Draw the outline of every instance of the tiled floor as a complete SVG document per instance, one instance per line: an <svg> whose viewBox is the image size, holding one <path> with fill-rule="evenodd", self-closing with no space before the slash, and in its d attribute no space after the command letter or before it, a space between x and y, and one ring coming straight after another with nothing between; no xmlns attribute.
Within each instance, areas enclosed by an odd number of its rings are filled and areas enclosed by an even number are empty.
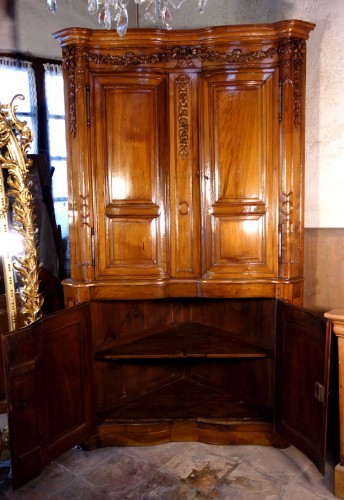
<svg viewBox="0 0 344 500"><path fill-rule="evenodd" d="M72 449L48 466L40 477L13 492L8 477L8 469L0 469L0 498L9 499L48 500L69 499L91 500L124 499L188 500L195 499L212 499L275 500L279 499L296 500L333 499L333 464L328 463L326 475L322 476L308 459L293 447L283 449L255 446L216 446L199 443L169 443L163 445L148 447L124 447L104 448L89 452L78 449Z"/></svg>

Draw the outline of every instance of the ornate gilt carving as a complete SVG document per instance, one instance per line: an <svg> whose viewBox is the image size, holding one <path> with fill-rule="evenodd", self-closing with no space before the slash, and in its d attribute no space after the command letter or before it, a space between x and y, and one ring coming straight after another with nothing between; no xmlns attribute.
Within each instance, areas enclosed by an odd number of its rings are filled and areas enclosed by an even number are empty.
<svg viewBox="0 0 344 500"><path fill-rule="evenodd" d="M182 74L175 80L175 84L177 88L178 96L178 125L179 129L178 133L179 139L179 147L178 154L182 159L186 159L189 153L189 110L188 112L189 104L189 89L191 84L191 80L188 75Z"/></svg>
<svg viewBox="0 0 344 500"><path fill-rule="evenodd" d="M301 99L302 95L301 84L302 66L304 62L306 47L306 43L304 40L296 39L285 39L280 42L279 51L281 63L280 66L280 71L282 84L289 82L293 85L294 93L294 124L296 128L300 128L301 110Z"/></svg>
<svg viewBox="0 0 344 500"><path fill-rule="evenodd" d="M21 283L19 296L23 304L20 311L24 318L24 324L27 325L38 319L42 314L41 308L44 301L39 291L39 271L36 242L37 232L34 223L33 207L30 189L31 184L29 171L32 161L27 158L27 149L32 139L31 131L27 124L18 120L15 114L16 107L13 103L14 99L7 105L0 105L0 163L2 171L7 170L7 184L8 188L7 195L12 201L12 225L14 230L22 236L24 250L21 256L16 256L13 266L17 272ZM15 301L11 288L11 283L7 283L6 288L10 288L11 301ZM23 95L15 97L23 99ZM11 309L15 307L12 302ZM2 201L2 209L4 204Z"/></svg>
<svg viewBox="0 0 344 500"><path fill-rule="evenodd" d="M17 310L15 294L15 287L13 271L12 257L8 248L4 248L4 245L2 244L1 252L2 256L1 260L3 269L4 280L6 285L6 300L8 323L9 331L16 329ZM8 202L5 190L5 185L2 168L0 168L0 242L8 241L9 236L8 217ZM1 119L0 124L0 150L1 147L3 128L4 123Z"/></svg>

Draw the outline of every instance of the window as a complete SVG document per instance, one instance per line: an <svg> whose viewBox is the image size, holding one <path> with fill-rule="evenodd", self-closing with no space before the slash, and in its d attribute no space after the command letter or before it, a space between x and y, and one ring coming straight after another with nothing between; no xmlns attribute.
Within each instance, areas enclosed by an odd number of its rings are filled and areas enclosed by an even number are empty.
<svg viewBox="0 0 344 500"><path fill-rule="evenodd" d="M50 164L53 169L53 196L54 200L55 216L61 228L62 238L67 240L68 236L68 204L67 181L66 153L65 132L64 97L63 80L62 69L61 65L46 63L48 64L44 64L45 74L45 89L47 109L48 137L49 142Z"/></svg>
<svg viewBox="0 0 344 500"><path fill-rule="evenodd" d="M33 132L33 141L27 154L43 155L48 163L52 177L52 193L55 218L61 243L62 250L58 248L60 264L61 279L68 275L68 228L66 152L63 81L61 63L56 61L49 61L38 58L28 58L13 57L6 55L0 55L0 103L9 104L17 93L24 96L24 100L15 100L17 118L27 122Z"/></svg>
<svg viewBox="0 0 344 500"><path fill-rule="evenodd" d="M37 143L38 133L37 97L35 77L32 62L6 57L0 57L0 79L1 83L0 100L1 104L7 104L11 102L15 95L20 94L24 96L24 100L17 99L15 103L17 107L17 116L19 120L26 121L33 134L32 149L32 153L38 153L38 141Z"/></svg>

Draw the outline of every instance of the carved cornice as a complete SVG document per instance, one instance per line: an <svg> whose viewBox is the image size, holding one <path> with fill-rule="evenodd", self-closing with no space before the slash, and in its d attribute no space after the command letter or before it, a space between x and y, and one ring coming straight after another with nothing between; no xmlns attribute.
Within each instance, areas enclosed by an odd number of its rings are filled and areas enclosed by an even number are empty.
<svg viewBox="0 0 344 500"><path fill-rule="evenodd" d="M301 83L302 72L302 68L305 58L306 44L305 40L287 38L287 39L282 40L279 46L280 64L280 78L282 85L289 82L293 85L294 91L294 124L296 128L300 128L301 113L302 81Z"/></svg>
<svg viewBox="0 0 344 500"><path fill-rule="evenodd" d="M183 160L187 158L189 153L189 90L191 83L190 77L184 74L182 74L175 80L175 84L177 88L178 106L178 125L179 147L178 154Z"/></svg>
<svg viewBox="0 0 344 500"><path fill-rule="evenodd" d="M83 47L70 46L63 49L63 67L68 75L69 101L69 126L71 134L75 137L76 131L76 70L76 59L81 58L90 64L107 65L115 67L126 67L142 65L155 65L173 63L176 68L181 67L185 65L191 68L196 68L205 63L246 64L250 62L274 58L278 57L278 50L275 48L246 52L238 48L228 52L211 51L195 46L176 47L162 51L158 51L153 53L137 53L130 51L123 55L119 56L92 52Z"/></svg>

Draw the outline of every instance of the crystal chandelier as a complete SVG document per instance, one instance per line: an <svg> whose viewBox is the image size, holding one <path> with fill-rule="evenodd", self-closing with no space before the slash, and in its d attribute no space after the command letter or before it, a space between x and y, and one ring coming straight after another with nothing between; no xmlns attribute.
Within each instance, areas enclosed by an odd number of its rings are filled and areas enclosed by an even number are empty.
<svg viewBox="0 0 344 500"><path fill-rule="evenodd" d="M124 36L128 27L128 16L127 7L130 0L88 0L88 9L89 13L98 15L98 22L100 27L110 30L114 24L119 36ZM154 26L161 27L169 30L172 29L172 10L178 10L186 0L133 0L135 4L145 6L144 19ZM198 4L198 8L201 14L205 11L207 0L196 0ZM51 12L55 12L57 7L57 0L47 0L48 5Z"/></svg>

